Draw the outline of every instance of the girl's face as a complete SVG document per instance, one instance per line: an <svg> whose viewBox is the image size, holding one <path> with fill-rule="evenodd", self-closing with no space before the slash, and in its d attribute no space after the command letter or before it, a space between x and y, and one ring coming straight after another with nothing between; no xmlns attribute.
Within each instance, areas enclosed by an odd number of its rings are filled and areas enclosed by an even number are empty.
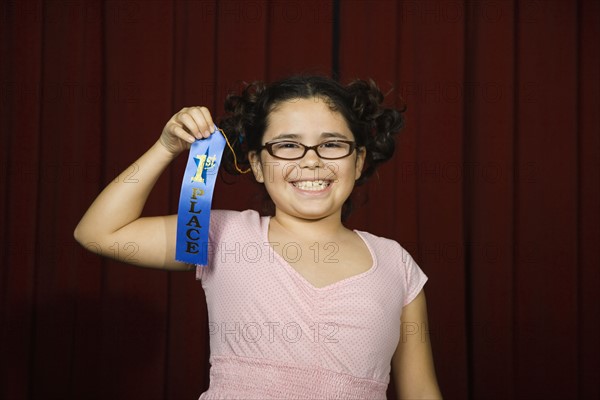
<svg viewBox="0 0 600 400"><path fill-rule="evenodd" d="M264 183L267 190L276 207L276 216L287 215L299 218L315 220L332 216L341 220L341 208L352 191L356 180L360 177L365 157L364 148L354 150L348 157L334 160L321 159L314 150L308 150L302 159L286 160L274 157L265 149L249 154L253 171L257 181ZM297 99L280 103L269 115L268 126L263 136L262 144L285 140L298 142L308 146L314 146L330 140L345 140L354 142L354 137L343 117L337 112L332 111L321 98Z"/></svg>

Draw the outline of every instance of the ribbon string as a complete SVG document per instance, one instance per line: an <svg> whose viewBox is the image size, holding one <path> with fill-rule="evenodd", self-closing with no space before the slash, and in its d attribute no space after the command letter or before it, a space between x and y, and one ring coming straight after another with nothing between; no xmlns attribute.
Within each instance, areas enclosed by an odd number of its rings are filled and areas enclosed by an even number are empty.
<svg viewBox="0 0 600 400"><path fill-rule="evenodd" d="M240 173L244 174L250 172L250 168L245 169L247 170L241 170L238 165L235 151L229 141L223 130L219 128L217 128L222 134L225 139L227 145L231 151L233 155L234 161L234 166L236 170Z"/></svg>

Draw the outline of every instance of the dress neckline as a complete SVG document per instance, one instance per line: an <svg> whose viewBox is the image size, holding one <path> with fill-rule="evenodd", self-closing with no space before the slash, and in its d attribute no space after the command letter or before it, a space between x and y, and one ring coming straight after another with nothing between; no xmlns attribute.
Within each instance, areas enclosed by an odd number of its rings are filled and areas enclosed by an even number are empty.
<svg viewBox="0 0 600 400"><path fill-rule="evenodd" d="M272 246L268 236L269 227L271 220L271 216L265 216L263 219L262 234L264 241L268 246L274 257L283 267L287 271L298 281L299 281L304 285L315 291L325 291L334 289L341 286L344 286L369 275L376 270L378 263L374 252L366 237L364 232L354 229L353 230L360 238L367 248L370 254L372 261L370 268L357 274L344 278L321 287L318 287L314 285L284 259Z"/></svg>

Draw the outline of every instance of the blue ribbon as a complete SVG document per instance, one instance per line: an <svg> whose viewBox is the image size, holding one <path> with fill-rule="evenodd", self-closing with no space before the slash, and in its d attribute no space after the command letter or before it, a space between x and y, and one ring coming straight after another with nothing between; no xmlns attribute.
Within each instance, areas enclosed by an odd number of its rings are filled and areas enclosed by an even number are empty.
<svg viewBox="0 0 600 400"><path fill-rule="evenodd" d="M177 224L176 260L182 262L199 266L206 266L208 262L208 241L210 221L210 213L213 193L218 171L226 141L224 137L215 125L215 132L208 138L195 141L191 146L182 183L179 202Z"/></svg>

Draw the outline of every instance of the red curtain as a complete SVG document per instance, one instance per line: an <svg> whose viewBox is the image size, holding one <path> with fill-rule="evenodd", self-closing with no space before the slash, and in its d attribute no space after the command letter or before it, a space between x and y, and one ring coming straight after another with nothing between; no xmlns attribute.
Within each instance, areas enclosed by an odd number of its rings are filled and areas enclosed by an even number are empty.
<svg viewBox="0 0 600 400"><path fill-rule="evenodd" d="M295 72L335 73L343 81L372 77L384 89L390 105L408 104L407 125L400 138L397 154L356 196L362 206L352 215L350 226L397 240L410 251L430 278L427 289L434 354L440 384L447 399L562 399L599 397L600 231L600 4L597 0L459 1L141 1L4 1L1 6L1 143L0 397L7 399L54 399L196 398L208 386L208 330L202 289L192 274L151 271L120 264L86 252L71 238L75 225L99 191L156 140L166 120L184 105L207 105L219 117L225 95L250 80L271 80ZM257 188L247 178L225 177L216 190L215 207L241 209L259 205ZM183 162L179 159L161 178L147 206L146 214L175 213ZM135 243L115 243L99 252L135 255ZM135 185L135 170L128 179Z"/></svg>

